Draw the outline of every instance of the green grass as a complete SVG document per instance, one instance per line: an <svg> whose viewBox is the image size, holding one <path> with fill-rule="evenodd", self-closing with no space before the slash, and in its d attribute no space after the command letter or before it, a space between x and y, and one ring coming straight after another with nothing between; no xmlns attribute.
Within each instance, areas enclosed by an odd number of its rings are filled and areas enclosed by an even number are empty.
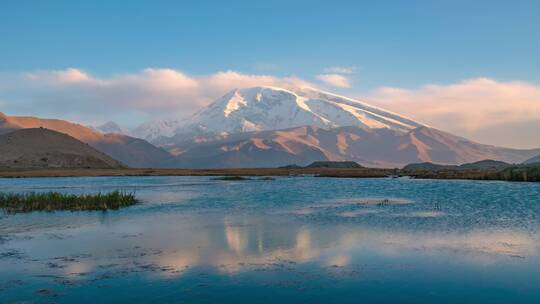
<svg viewBox="0 0 540 304"><path fill-rule="evenodd" d="M47 211L47 212L68 210L71 211L95 211L114 210L136 204L137 202L134 194L120 191L114 191L107 193L87 194L79 195L54 192L38 193L25 193L21 194L15 193L0 193L0 208L9 213L20 213L36 211Z"/></svg>

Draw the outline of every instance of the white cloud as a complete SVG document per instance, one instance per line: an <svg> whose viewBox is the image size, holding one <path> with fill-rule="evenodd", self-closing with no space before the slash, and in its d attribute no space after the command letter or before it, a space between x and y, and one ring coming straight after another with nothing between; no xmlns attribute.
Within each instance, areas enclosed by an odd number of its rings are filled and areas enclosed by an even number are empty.
<svg viewBox="0 0 540 304"><path fill-rule="evenodd" d="M353 74L356 70L357 68L354 66L344 67L337 66L333 67L328 67L323 70L324 73L331 74Z"/></svg>
<svg viewBox="0 0 540 304"><path fill-rule="evenodd" d="M175 69L148 68L134 73L121 74L108 77L98 77L74 67L63 70L39 71L21 74L0 73L0 111L13 115L29 115L60 118L87 123L100 123L110 120L133 126L147 120L185 117L231 90L237 88L264 85L288 87L305 85L315 87L315 85L296 77L278 77L270 75L245 74L237 71L223 71L208 75L194 76ZM522 81L503 82L485 78L478 78L447 85L427 85L414 89L382 87L368 95L368 102L446 131L482 142L498 145L518 147L540 147L540 86ZM337 74L321 74L316 77L327 84L345 89L351 85L347 77Z"/></svg>
<svg viewBox="0 0 540 304"><path fill-rule="evenodd" d="M191 76L173 69L148 68L135 73L121 74L106 78L97 77L76 68L69 68L64 70L39 71L17 75L0 75L0 98L6 101L1 111L30 115L45 115L68 119L81 119L85 122L104 121L115 117L99 119L103 116L120 116L146 120L168 117L183 117L188 115L234 88L238 88L262 85L283 86L314 85L295 77L278 77L267 75L251 75L233 71L225 71L203 76Z"/></svg>
<svg viewBox="0 0 540 304"><path fill-rule="evenodd" d="M540 87L530 83L518 81L502 82L486 78L471 79L448 85L426 85L416 89L406 89L387 87L376 90L370 97L370 102L380 106L444 130L480 141L494 144L521 147L540 147ZM523 134L539 134L533 137Z"/></svg>
<svg viewBox="0 0 540 304"><path fill-rule="evenodd" d="M351 87L350 82L348 78L342 75L336 74L321 74L316 76L317 79L325 83L326 84L336 87L343 88L349 88Z"/></svg>

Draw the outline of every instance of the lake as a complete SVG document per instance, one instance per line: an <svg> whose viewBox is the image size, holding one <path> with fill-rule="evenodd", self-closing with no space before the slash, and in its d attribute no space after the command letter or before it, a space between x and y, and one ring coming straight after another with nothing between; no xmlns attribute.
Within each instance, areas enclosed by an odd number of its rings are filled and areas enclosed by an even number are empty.
<svg viewBox="0 0 540 304"><path fill-rule="evenodd" d="M62 212L7 215L0 213L0 303L278 303L457 303L540 303L540 183L524 183L398 179L358 179L303 177L277 177L273 180L222 181L209 177L97 177L93 178L50 178L0 179L0 192L56 191L74 193L88 193L122 190L135 192L141 203L121 210L102 212Z"/></svg>

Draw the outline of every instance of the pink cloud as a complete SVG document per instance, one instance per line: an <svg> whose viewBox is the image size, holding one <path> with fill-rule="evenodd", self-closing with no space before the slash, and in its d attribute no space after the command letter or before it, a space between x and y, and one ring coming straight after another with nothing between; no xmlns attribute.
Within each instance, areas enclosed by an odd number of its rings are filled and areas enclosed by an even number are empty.
<svg viewBox="0 0 540 304"><path fill-rule="evenodd" d="M416 89L405 89L389 87L384 87L377 90L370 96L369 102L407 116L432 126L481 141L484 137L480 134L495 133L505 134L504 138L497 140L493 137L490 141L495 144L505 144L513 146L524 146L526 139L518 134L524 131L519 125L535 126L540 132L540 87L526 82L518 81L502 82L487 78L478 78L465 80L458 83L446 85L426 85ZM515 139L510 139L512 132L505 130L511 126L516 130ZM537 142L530 142L527 146L534 147L540 146L540 135Z"/></svg>
<svg viewBox="0 0 540 304"><path fill-rule="evenodd" d="M338 74L321 74L316 76L317 79L325 83L326 84L336 87L343 88L349 88L351 87L349 79L345 76Z"/></svg>

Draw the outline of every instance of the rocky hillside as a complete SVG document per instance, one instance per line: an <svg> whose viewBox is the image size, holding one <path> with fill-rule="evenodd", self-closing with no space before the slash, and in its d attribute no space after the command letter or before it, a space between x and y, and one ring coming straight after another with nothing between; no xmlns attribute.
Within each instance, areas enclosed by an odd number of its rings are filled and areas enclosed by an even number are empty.
<svg viewBox="0 0 540 304"><path fill-rule="evenodd" d="M533 157L525 161L524 164L531 164L540 163L540 155Z"/></svg>
<svg viewBox="0 0 540 304"><path fill-rule="evenodd" d="M445 164L458 164L469 163L487 159L493 159L513 163L518 163L540 152L540 150L520 150L503 148L480 144L434 129L426 127L415 128L407 132L385 128L366 128L351 126L328 129L305 126L283 130L240 133L231 135L200 137L190 141L186 141L169 148L176 157L170 160L168 166L177 167L202 168L263 167L275 167L293 164L305 166L315 161L341 161L350 160L369 167L401 167L409 163L430 162Z"/></svg>
<svg viewBox="0 0 540 304"><path fill-rule="evenodd" d="M13 131L6 134L0 135L0 168L21 168L25 169L36 168L121 168L126 166L103 153L80 141L66 134L42 128L31 128Z"/></svg>
<svg viewBox="0 0 540 304"><path fill-rule="evenodd" d="M52 130L67 134L114 158L120 161L130 167L158 167L166 160L171 157L169 153L161 148L156 147L144 140L116 133L104 134L85 126L67 121L55 119L45 119L33 117L14 116L10 116L0 113L0 134L22 129L43 127Z"/></svg>

